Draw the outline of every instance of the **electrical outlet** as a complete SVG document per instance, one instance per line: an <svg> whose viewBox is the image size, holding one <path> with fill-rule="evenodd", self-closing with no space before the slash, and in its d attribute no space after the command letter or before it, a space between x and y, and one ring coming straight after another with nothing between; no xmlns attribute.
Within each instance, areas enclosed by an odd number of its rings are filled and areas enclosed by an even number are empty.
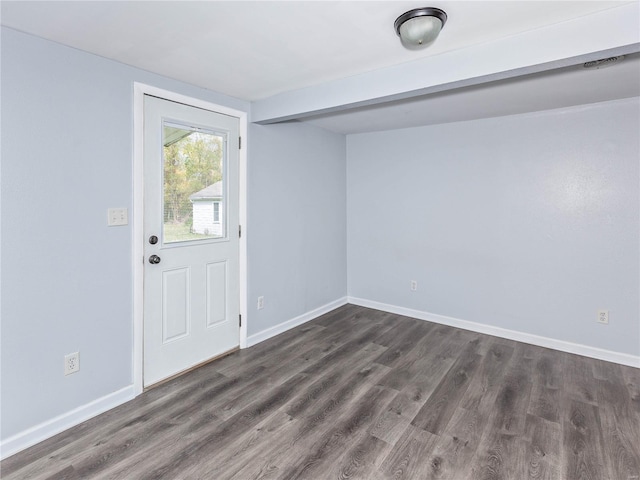
<svg viewBox="0 0 640 480"><path fill-rule="evenodd" d="M79 363L79 352L75 352L70 354L69 354L64 357L64 375L67 375L78 372L80 368Z"/></svg>
<svg viewBox="0 0 640 480"><path fill-rule="evenodd" d="M609 311L607 310L598 310L597 317L598 324L599 323L604 324L608 324L609 322Z"/></svg>
<svg viewBox="0 0 640 480"><path fill-rule="evenodd" d="M108 211L107 226L120 226L128 224L128 212L127 208L109 208Z"/></svg>
<svg viewBox="0 0 640 480"><path fill-rule="evenodd" d="M410 290L413 291L417 291L418 287L418 282L415 280L411 280L410 283Z"/></svg>
<svg viewBox="0 0 640 480"><path fill-rule="evenodd" d="M259 296L257 300L257 309L260 310L264 308L264 296Z"/></svg>

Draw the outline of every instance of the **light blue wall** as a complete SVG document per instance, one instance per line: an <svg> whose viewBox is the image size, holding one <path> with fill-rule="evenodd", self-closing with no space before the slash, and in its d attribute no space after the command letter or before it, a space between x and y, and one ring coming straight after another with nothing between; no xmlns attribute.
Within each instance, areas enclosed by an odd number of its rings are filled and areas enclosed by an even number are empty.
<svg viewBox="0 0 640 480"><path fill-rule="evenodd" d="M106 212L111 207L132 207L133 81L137 81L248 112L250 104L8 29L2 28L2 326L2 419L2 440L132 384L132 233L130 227L106 227ZM345 137L299 123L266 127L252 127L249 138L248 179L249 335L254 334L346 296L346 194ZM63 377L63 355L80 350L81 371L71 376ZM256 296L265 295L265 310L255 311Z"/></svg>
<svg viewBox="0 0 640 480"><path fill-rule="evenodd" d="M248 239L249 259L249 315L248 334L252 335L346 296L346 192L345 137L300 122L268 126L252 125L249 132L249 154L248 189L250 210L247 215L250 227ZM265 309L256 311L256 301L258 296L265 296Z"/></svg>
<svg viewBox="0 0 640 480"><path fill-rule="evenodd" d="M106 227L107 207L132 207L132 183L133 81L138 81L248 112L248 103L152 74L24 34L2 28L2 334L2 439L125 387L132 383L132 236L131 227ZM81 370L75 375L63 377L63 356L80 350Z"/></svg>
<svg viewBox="0 0 640 480"><path fill-rule="evenodd" d="M348 292L352 296L629 354L640 355L639 289L639 216L640 102L635 99L530 114L461 123L347 136ZM596 323L597 309L610 310L610 326ZM418 292L410 292L409 280L419 281Z"/></svg>

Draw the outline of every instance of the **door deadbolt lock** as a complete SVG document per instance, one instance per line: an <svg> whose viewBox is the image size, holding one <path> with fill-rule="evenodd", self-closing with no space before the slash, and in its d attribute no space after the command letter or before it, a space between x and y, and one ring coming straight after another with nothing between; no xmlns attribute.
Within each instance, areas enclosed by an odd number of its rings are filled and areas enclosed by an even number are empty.
<svg viewBox="0 0 640 480"><path fill-rule="evenodd" d="M153 245L157 244L158 240L158 237L154 235L153 235L149 237L149 243Z"/></svg>
<svg viewBox="0 0 640 480"><path fill-rule="evenodd" d="M158 255L151 255L149 258L149 263L153 264L157 264L160 263L161 259Z"/></svg>

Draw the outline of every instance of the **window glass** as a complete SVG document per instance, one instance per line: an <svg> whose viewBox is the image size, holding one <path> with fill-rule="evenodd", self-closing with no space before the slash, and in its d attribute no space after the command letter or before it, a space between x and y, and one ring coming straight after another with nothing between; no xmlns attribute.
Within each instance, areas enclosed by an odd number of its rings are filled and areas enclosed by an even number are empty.
<svg viewBox="0 0 640 480"><path fill-rule="evenodd" d="M192 127L165 122L163 130L164 186L163 194L164 208L163 242L167 243L222 238L226 235L224 224L221 220L225 197L224 178L225 140L224 135Z"/></svg>

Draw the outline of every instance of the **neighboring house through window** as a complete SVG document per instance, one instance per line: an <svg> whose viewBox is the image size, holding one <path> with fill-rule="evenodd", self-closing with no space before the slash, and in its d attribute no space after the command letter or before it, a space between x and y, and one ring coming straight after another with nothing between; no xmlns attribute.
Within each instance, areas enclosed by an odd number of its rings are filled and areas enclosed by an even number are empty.
<svg viewBox="0 0 640 480"><path fill-rule="evenodd" d="M192 233L207 235L214 238L220 238L225 236L224 227L224 211L222 207L224 206L223 185L221 180L189 196L189 198L192 203Z"/></svg>

